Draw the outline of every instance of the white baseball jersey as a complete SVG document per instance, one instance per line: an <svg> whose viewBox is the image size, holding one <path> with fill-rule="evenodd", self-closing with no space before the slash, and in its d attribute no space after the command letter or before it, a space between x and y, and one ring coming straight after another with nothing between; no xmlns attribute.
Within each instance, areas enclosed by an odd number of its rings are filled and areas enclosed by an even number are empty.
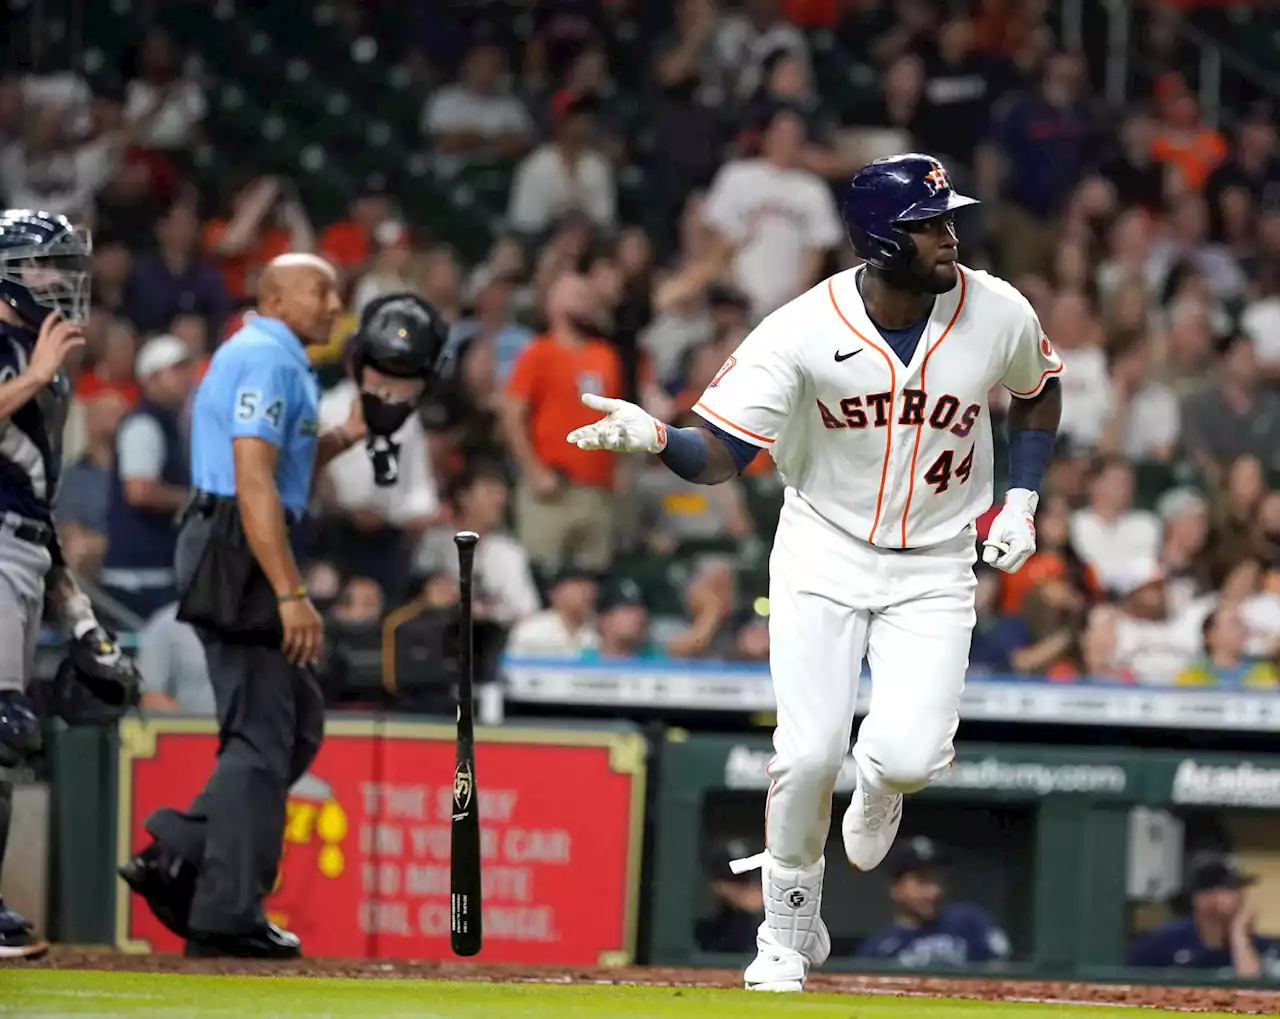
<svg viewBox="0 0 1280 1019"><path fill-rule="evenodd" d="M1063 367L1028 301L1010 284L985 272L959 266L958 285L936 299L928 324L909 363L904 365L868 317L856 282L860 267L836 275L767 316L727 360L693 409L707 421L742 439L769 450L785 483L825 519L857 538L885 548L925 548L957 537L992 504L993 454L987 392L999 382L1016 397L1034 397Z"/></svg>

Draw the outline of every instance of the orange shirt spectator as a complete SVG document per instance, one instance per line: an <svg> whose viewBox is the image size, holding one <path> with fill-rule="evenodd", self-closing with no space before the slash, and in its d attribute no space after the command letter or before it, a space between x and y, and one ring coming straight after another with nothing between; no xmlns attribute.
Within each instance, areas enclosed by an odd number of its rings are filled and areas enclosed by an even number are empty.
<svg viewBox="0 0 1280 1019"><path fill-rule="evenodd" d="M222 257L217 254L217 248L226 232L229 220L216 218L207 224L204 235L205 251L218 263L228 292L234 301L240 301L246 298L247 284L251 274L255 275L265 265L276 257L292 250L292 238L290 232L278 226L263 226L257 246L235 257Z"/></svg>
<svg viewBox="0 0 1280 1019"><path fill-rule="evenodd" d="M508 386L511 395L527 402L529 436L535 454L542 464L565 475L570 483L608 490L612 488L616 455L606 451L583 451L565 440L572 429L597 421L601 414L581 404L580 396L587 392L613 397L622 396L622 366L618 355L608 343L598 340L589 340L570 346L546 334L529 341L516 360Z"/></svg>
<svg viewBox="0 0 1280 1019"><path fill-rule="evenodd" d="M322 232L319 242L319 253L341 271L352 272L368 258L372 252L371 238L360 224L349 218L332 224Z"/></svg>
<svg viewBox="0 0 1280 1019"><path fill-rule="evenodd" d="M132 379L116 380L105 378L95 370L80 373L75 388L76 395L83 400L89 400L106 393L117 393L132 407L137 401L140 395L139 387Z"/></svg>
<svg viewBox="0 0 1280 1019"><path fill-rule="evenodd" d="M1157 161L1178 171L1188 189L1197 192L1202 191L1210 173L1224 161L1229 153L1227 142L1220 133L1202 124L1197 103L1190 94L1180 94L1167 103L1166 122L1152 143L1152 157Z"/></svg>

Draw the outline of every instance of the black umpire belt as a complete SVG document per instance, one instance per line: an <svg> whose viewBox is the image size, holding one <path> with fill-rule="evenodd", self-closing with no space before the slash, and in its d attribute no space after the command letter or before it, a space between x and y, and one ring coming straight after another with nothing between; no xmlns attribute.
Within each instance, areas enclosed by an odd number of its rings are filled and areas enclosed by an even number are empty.
<svg viewBox="0 0 1280 1019"><path fill-rule="evenodd" d="M178 521L179 527L189 519L196 518L206 519L214 515L216 508L222 503L236 503L236 496L223 496L201 490L193 490L186 506L179 515ZM296 515L286 509L285 514L287 524L292 527L296 522Z"/></svg>

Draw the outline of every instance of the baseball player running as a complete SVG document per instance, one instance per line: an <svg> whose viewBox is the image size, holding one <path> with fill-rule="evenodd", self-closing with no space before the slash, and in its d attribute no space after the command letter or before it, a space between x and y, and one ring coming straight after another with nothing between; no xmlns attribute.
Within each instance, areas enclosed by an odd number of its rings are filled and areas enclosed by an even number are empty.
<svg viewBox="0 0 1280 1019"><path fill-rule="evenodd" d="M88 597L82 593L62 557L51 513L60 474L62 434L71 388L62 366L69 353L85 344L80 325L88 313L90 238L63 217L23 210L0 211L0 868L7 844L12 803L12 777L6 769L20 769L41 750L41 731L34 704L27 694L46 599L73 636L70 661L87 689L122 704L137 696L137 675L111 635L99 625ZM48 948L27 923L0 900L0 958L36 956Z"/></svg>
<svg viewBox="0 0 1280 1019"><path fill-rule="evenodd" d="M900 825L903 795L921 790L950 766L974 618L976 520L992 503L993 457L987 393L998 382L1015 397L1009 414L1010 474L1005 504L990 528L982 559L1007 572L1017 571L1035 550L1036 495L1059 423L1061 363L1027 300L1005 281L958 264L953 214L976 201L956 193L941 162L924 154L905 154L867 164L846 187L842 206L851 241L864 265L837 274L769 315L727 360L694 408L706 423L677 430L630 403L587 394L581 399L605 417L568 435L580 448L656 453L677 476L712 485L733 478L762 449L770 450L787 488L770 560L770 662L778 716L766 812L766 851L734 869L761 868L765 902L757 956L744 973L747 989L800 992L810 968L827 959L831 940L819 913L834 784L849 745L862 662L868 659L873 683L870 709L853 748L859 778L842 826L844 849L853 867L869 871L885 858Z"/></svg>

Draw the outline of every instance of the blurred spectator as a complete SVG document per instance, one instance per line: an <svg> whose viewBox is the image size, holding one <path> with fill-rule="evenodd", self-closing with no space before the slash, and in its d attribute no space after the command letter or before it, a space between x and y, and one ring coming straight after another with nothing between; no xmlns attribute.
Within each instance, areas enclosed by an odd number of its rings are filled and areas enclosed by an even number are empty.
<svg viewBox="0 0 1280 1019"><path fill-rule="evenodd" d="M1012 83L1012 65L977 51L974 25L967 17L952 17L942 24L925 65L927 80L924 91L925 102L921 132L931 153L962 167L972 166L975 149L987 133L993 107Z"/></svg>
<svg viewBox="0 0 1280 1019"><path fill-rule="evenodd" d="M1044 330L1068 367L1061 375L1062 399L1063 407L1059 432L1084 449L1095 449L1102 439L1112 412L1112 384L1107 372L1107 356L1102 344L1103 335L1086 295L1062 291L1055 296L1047 316L1043 317Z"/></svg>
<svg viewBox="0 0 1280 1019"><path fill-rule="evenodd" d="M1039 92L1021 95L995 117L991 147L982 151L978 163L983 192L990 197L999 196L999 228L1003 266L1025 271L1042 271L1051 264L1057 234L1053 220L1063 209L1089 164L1096 158L1100 138L1100 125L1085 94L1086 76L1079 56L1058 52L1046 63ZM1055 333L1055 344L1063 338Z"/></svg>
<svg viewBox="0 0 1280 1019"><path fill-rule="evenodd" d="M140 392L134 378L135 359L138 352L136 329L124 318L110 318L105 325L100 349L88 352L95 358L91 369L80 373L76 381L76 394L82 399L87 399L106 391L118 393L130 407L137 401Z"/></svg>
<svg viewBox="0 0 1280 1019"><path fill-rule="evenodd" d="M506 648L508 654L520 656L576 657L599 646L599 636L594 624L598 588L595 575L573 567L566 567L558 572L552 580L548 592L549 607L522 619L513 626Z"/></svg>
<svg viewBox="0 0 1280 1019"><path fill-rule="evenodd" d="M163 28L153 27L148 32L138 48L136 74L128 83L125 115L130 122L146 122L140 137L141 144L155 150L178 150L190 147L197 137L199 125L206 113L207 107L202 89L196 81L184 75L180 56L170 35Z"/></svg>
<svg viewBox="0 0 1280 1019"><path fill-rule="evenodd" d="M1223 299L1237 298L1243 294L1246 280L1239 263L1227 247L1210 242L1208 209L1204 198L1197 192L1188 192L1174 199L1163 235L1156 240L1149 255L1148 276L1156 290L1164 288L1180 265L1187 266L1205 279L1213 296Z"/></svg>
<svg viewBox="0 0 1280 1019"><path fill-rule="evenodd" d="M66 470L60 482L56 511L56 519L64 556L69 566L81 576L96 577L106 547L111 490L115 461L115 444L117 428L128 407L119 393L107 391L85 402L86 434L84 451Z"/></svg>
<svg viewBox="0 0 1280 1019"><path fill-rule="evenodd" d="M1011 950L1008 938L981 907L973 904L946 902L940 869L947 862L937 845L925 836L899 840L890 851L886 866L893 909L893 924L868 937L859 950L859 958L890 960L907 967L961 966L1002 962L1009 957Z"/></svg>
<svg viewBox="0 0 1280 1019"><path fill-rule="evenodd" d="M1013 671L1013 654L1030 644L1030 633L1024 620L1017 615L1003 615L998 612L1001 589L1000 574L994 570L977 570L977 585L975 597L976 624L973 631L969 659L969 671L976 674L989 673L1003 674Z"/></svg>
<svg viewBox="0 0 1280 1019"><path fill-rule="evenodd" d="M782 19L777 0L744 0L741 10L726 14L720 20L715 33L713 48L723 98L745 103L762 84L765 64L771 54L781 50L809 65L808 44L800 31Z"/></svg>
<svg viewBox="0 0 1280 1019"><path fill-rule="evenodd" d="M1208 548L1210 532L1209 502L1196 490L1188 487L1166 491L1157 503L1157 514L1163 523L1163 533L1158 562L1166 583L1166 590L1171 610L1177 612L1212 590L1215 582L1215 574Z"/></svg>
<svg viewBox="0 0 1280 1019"><path fill-rule="evenodd" d="M411 415L393 438L399 445L399 478L393 486L377 486L371 460L362 443L333 458L323 470L321 500L327 511L335 545L333 558L346 573L356 571L377 581L394 602L405 593L411 569L411 551L441 513L436 483L431 471L425 431L418 415ZM353 376L349 349L346 362L348 374L323 395L320 402L320 429L341 425L348 417L360 391ZM385 377L373 379L366 368L365 387L389 385Z"/></svg>
<svg viewBox="0 0 1280 1019"><path fill-rule="evenodd" d="M1186 887L1190 908L1188 915L1173 920L1139 938L1130 948L1127 963L1133 967L1203 970L1214 970L1225 976L1255 981L1265 975L1274 976L1277 970L1276 946L1255 933L1256 907L1247 901L1245 892L1258 879L1242 872L1234 859L1218 854L1201 854L1191 860Z"/></svg>
<svg viewBox="0 0 1280 1019"><path fill-rule="evenodd" d="M536 149L519 164L512 186L508 216L512 228L524 234L540 234L558 218L569 211L584 213L599 229L614 229L616 214L616 187L613 170L608 161L595 147L597 98L561 90L551 102L554 130L552 140Z"/></svg>
<svg viewBox="0 0 1280 1019"><path fill-rule="evenodd" d="M697 485L677 477L655 458L636 473L634 484L635 507L649 550L659 554L670 554L676 551L682 542L714 539L723 536L742 538L754 533L754 525L747 510L741 484L736 480L717 486Z"/></svg>
<svg viewBox="0 0 1280 1019"><path fill-rule="evenodd" d="M722 559L709 557L700 562L685 591L687 615L684 628L666 641L666 653L672 658L703 658L717 660L733 660L737 651L737 629L733 617L737 601L737 586L733 564Z"/></svg>
<svg viewBox="0 0 1280 1019"><path fill-rule="evenodd" d="M1066 664L1048 675L1050 679L1076 679L1093 684L1134 683L1137 679L1133 668L1119 659L1119 637L1122 619L1121 613L1112 605L1096 605L1088 611L1083 626L1079 632L1076 645Z"/></svg>
<svg viewBox="0 0 1280 1019"><path fill-rule="evenodd" d="M694 291L719 278L727 269L751 301L756 321L817 283L827 251L839 244L844 234L831 192L825 182L800 166L807 132L803 117L784 107L771 116L761 138L760 157L730 162L718 173L706 200L706 219L716 238L704 260L688 267L681 273L681 287Z"/></svg>
<svg viewBox="0 0 1280 1019"><path fill-rule="evenodd" d="M1201 192L1211 172L1227 157L1227 143L1220 133L1203 123L1198 103L1188 92L1183 91L1162 103L1163 122L1154 139L1152 151L1155 158L1177 174L1176 191Z"/></svg>
<svg viewBox="0 0 1280 1019"><path fill-rule="evenodd" d="M894 151L923 148L920 137L924 128L924 104L926 73L924 61L915 52L906 52L894 58L878 81L879 94L849 115L845 120L849 124L895 132L897 136L891 144L887 139L883 146Z"/></svg>
<svg viewBox="0 0 1280 1019"><path fill-rule="evenodd" d="M1120 125L1116 149L1113 155L1101 164L1100 173L1115 187L1119 204L1129 211L1128 215L1136 217L1146 214L1158 215L1165 205L1164 168L1153 155L1157 124L1147 111L1140 109L1127 114Z"/></svg>
<svg viewBox="0 0 1280 1019"><path fill-rule="evenodd" d="M328 614L329 619L348 631L352 629L378 626L386 608L383 590L375 579L367 576L353 575L347 580Z"/></svg>
<svg viewBox="0 0 1280 1019"><path fill-rule="evenodd" d="M318 252L333 265L348 283L370 270L377 250L375 233L382 224L397 218L397 213L387 189L386 181L379 175L366 178L348 207L346 217L329 225L320 235ZM300 248L295 244L293 250L310 250Z"/></svg>
<svg viewBox="0 0 1280 1019"><path fill-rule="evenodd" d="M168 335L149 340L137 354L136 375L142 396L119 426L116 444L116 467L111 487L106 550L99 579L111 597L144 619L176 599L173 562L177 533L173 520L190 495L188 444L181 416L193 385L190 353L182 342Z"/></svg>
<svg viewBox="0 0 1280 1019"><path fill-rule="evenodd" d="M1280 382L1280 259L1262 267L1256 280L1253 298L1241 314L1240 329L1253 345L1260 371L1268 383L1274 386ZM1264 229L1274 224L1276 250L1280 254L1280 211L1264 218Z"/></svg>
<svg viewBox="0 0 1280 1019"><path fill-rule="evenodd" d="M1274 659L1280 652L1280 563L1268 563L1259 567L1253 588L1239 603L1238 610L1246 631L1244 654L1249 657Z"/></svg>
<svg viewBox="0 0 1280 1019"><path fill-rule="evenodd" d="M1115 617L1114 664L1120 670L1131 673L1140 683L1166 685L1199 654L1202 646L1201 622L1211 607L1195 601L1177 613L1171 611L1164 577L1156 560L1144 563L1131 560L1125 574L1113 570L1112 589L1118 599L1119 614Z"/></svg>
<svg viewBox="0 0 1280 1019"><path fill-rule="evenodd" d="M1248 110L1239 127L1235 146L1228 158L1213 170L1207 181L1206 191L1211 213L1215 220L1213 233L1216 239L1221 237L1221 204L1224 193L1231 188L1244 188L1252 198L1254 206L1260 208L1280 204L1280 155L1277 151L1277 135L1274 111L1268 104L1258 104Z"/></svg>
<svg viewBox="0 0 1280 1019"><path fill-rule="evenodd" d="M424 574L443 573L458 578L457 552L452 536L459 531L470 530L482 536L475 556L474 579L477 616L508 626L539 611L540 601L526 552L504 528L509 499L509 486L501 471L481 465L469 469L453 481L449 499L450 527L429 529L415 554L415 570Z"/></svg>
<svg viewBox="0 0 1280 1019"><path fill-rule="evenodd" d="M1025 627L1025 636L1020 635L1009 655L1009 663L1013 671L1026 675L1044 674L1051 679L1064 680L1093 674L1085 671L1077 646L1086 618L1086 598L1065 576L1049 576L1026 595L1020 615Z"/></svg>
<svg viewBox="0 0 1280 1019"><path fill-rule="evenodd" d="M68 124L68 109L60 105L46 104L28 108L22 136L0 152L0 191L6 194L9 206L36 209L83 219L92 215L95 195L116 169L123 141L119 135L108 135L89 142L75 138Z"/></svg>
<svg viewBox="0 0 1280 1019"><path fill-rule="evenodd" d="M1214 481L1220 480L1227 464L1244 455L1255 456L1267 470L1280 470L1280 394L1262 386L1252 344L1238 334L1227 340L1215 378L1205 380L1182 404L1182 431L1185 450L1198 468Z"/></svg>
<svg viewBox="0 0 1280 1019"><path fill-rule="evenodd" d="M210 321L217 330L231 310L230 301L222 278L215 264L203 255L200 245L200 224L193 208L188 203L175 203L155 227L156 250L138 258L129 289L127 305L130 317L143 334L163 331L177 314L196 314Z"/></svg>
<svg viewBox="0 0 1280 1019"><path fill-rule="evenodd" d="M719 105L724 99L724 84L721 79L715 43L716 36L722 25L722 17L717 0L679 0L675 7L674 31L657 44L658 59L655 65L655 76L659 85L669 94L677 94L693 99L703 108Z"/></svg>
<svg viewBox="0 0 1280 1019"><path fill-rule="evenodd" d="M1227 468L1221 483L1215 487L1211 515L1213 557L1216 577L1220 580L1238 563L1254 554L1254 523L1262 500L1267 491L1262 465L1256 457L1250 455L1237 458Z"/></svg>
<svg viewBox="0 0 1280 1019"><path fill-rule="evenodd" d="M1255 688L1273 689L1280 685L1280 673L1273 662L1256 660L1246 655L1247 631L1239 611L1231 606L1223 605L1214 610L1203 623L1202 631L1205 654L1201 661L1184 669L1175 676L1173 683L1178 686L1208 686L1235 690Z"/></svg>
<svg viewBox="0 0 1280 1019"><path fill-rule="evenodd" d="M468 282L467 304L471 313L455 325L454 336L460 340L489 345L492 350L496 380L500 385L507 382L520 354L533 338L534 332L514 320L513 299L517 280L511 271L487 261L474 270Z"/></svg>
<svg viewBox="0 0 1280 1019"><path fill-rule="evenodd" d="M410 273L414 254L408 231L404 224L395 220L385 220L373 229L374 248L367 271L357 281L350 303L350 313L357 317L361 316L368 304L378 297L393 293L413 292L417 289Z"/></svg>
<svg viewBox="0 0 1280 1019"><path fill-rule="evenodd" d="M1083 597L1099 593L1095 571L1082 560L1070 541L1071 506L1069 500L1061 494L1049 492L1042 499L1037 515L1037 550L1018 573L1003 575L998 610L1004 614L1015 615L1021 613L1028 595L1043 583L1053 579L1063 579Z"/></svg>
<svg viewBox="0 0 1280 1019"><path fill-rule="evenodd" d="M1214 333L1209 309L1201 299L1189 295L1170 302L1168 313L1168 330L1164 345L1164 357L1156 369L1156 376L1181 398L1202 384L1214 368Z"/></svg>
<svg viewBox="0 0 1280 1019"><path fill-rule="evenodd" d="M206 225L203 241L206 252L218 260L228 293L233 301L243 302L256 291L256 278L262 267L274 258L287 252L309 252L315 249L315 236L309 218L293 194L291 184L282 178L265 176L256 178L233 191L225 218L215 218Z"/></svg>
<svg viewBox="0 0 1280 1019"><path fill-rule="evenodd" d="M500 46L490 40L481 40L472 47L464 59L458 82L442 87L430 97L424 106L421 119L421 131L428 135L435 150L446 155L469 157L515 157L526 151L530 146L532 123L521 101L504 88L504 78L507 73L506 56Z"/></svg>
<svg viewBox="0 0 1280 1019"><path fill-rule="evenodd" d="M598 595L596 624L599 638L599 645L585 652L584 657L590 660L607 659L643 660L661 656L660 649L649 640L649 616L639 587L632 579L620 578L605 584Z"/></svg>
<svg viewBox="0 0 1280 1019"><path fill-rule="evenodd" d="M1179 403L1173 392L1154 377L1151 346L1146 337L1132 340L1126 347L1111 352L1110 374L1111 386L1110 417L1105 430L1098 443L1098 452L1107 455L1118 453L1132 460L1171 460L1174 454L1179 436Z"/></svg>
<svg viewBox="0 0 1280 1019"><path fill-rule="evenodd" d="M437 245L428 250L422 259L420 285L414 289L435 306L446 320L455 323L462 317L462 281L461 270L454 252L449 246Z"/></svg>
<svg viewBox="0 0 1280 1019"><path fill-rule="evenodd" d="M520 540L536 566L553 569L571 561L593 569L604 569L610 561L615 540L614 479L616 456L607 452L579 450L564 439L570 431L595 419L596 413L579 402L585 392L616 398L621 395L621 366L616 352L599 337L599 308L587 279L567 274L554 285L547 303L548 332L530 342L517 359L503 408L506 435L521 473L516 509Z"/></svg>
<svg viewBox="0 0 1280 1019"><path fill-rule="evenodd" d="M189 715L213 716L215 712L213 693L202 643L192 626L176 619L177 606L174 602L159 609L139 632L136 664L142 680L143 708L152 711L178 712Z"/></svg>
<svg viewBox="0 0 1280 1019"><path fill-rule="evenodd" d="M1153 514L1133 508L1134 487L1133 468L1124 458L1112 457L1103 460L1095 472L1090 488L1089 505L1073 513L1071 520L1071 543L1081 558L1095 570L1103 587L1111 588L1128 579L1135 566L1157 561L1161 534L1159 523Z"/></svg>
<svg viewBox="0 0 1280 1019"><path fill-rule="evenodd" d="M94 308L115 315L124 314L133 268L133 254L123 238L107 233L97 232L94 237L94 248L92 258L92 298Z"/></svg>
<svg viewBox="0 0 1280 1019"><path fill-rule="evenodd" d="M703 861L703 873L713 899L715 912L712 916L697 920L693 938L701 952L746 953L755 951L757 934L764 917L764 901L762 883L751 873L736 875L730 868L731 862L753 856L752 847L744 840L735 838L716 844Z"/></svg>

